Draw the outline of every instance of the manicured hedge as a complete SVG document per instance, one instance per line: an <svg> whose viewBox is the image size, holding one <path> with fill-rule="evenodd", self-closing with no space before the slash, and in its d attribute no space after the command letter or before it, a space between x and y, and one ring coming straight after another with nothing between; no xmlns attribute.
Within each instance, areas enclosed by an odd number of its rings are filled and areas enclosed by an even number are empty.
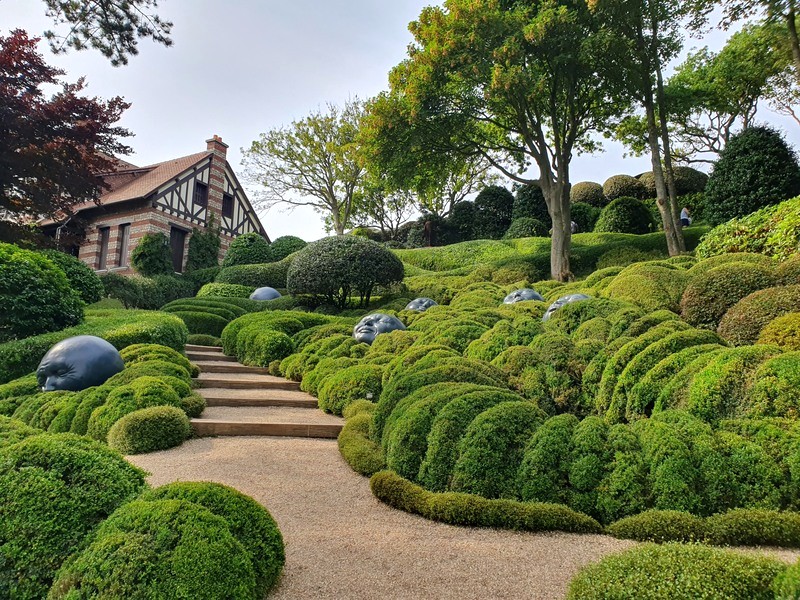
<svg viewBox="0 0 800 600"><path fill-rule="evenodd" d="M227 249L222 265L224 267L229 267L238 265L268 263L275 260L272 255L269 242L261 235L255 232L251 232L236 237Z"/></svg>
<svg viewBox="0 0 800 600"><path fill-rule="evenodd" d="M796 313L791 313L778 317L771 321L762 329L757 342L759 344L772 344L788 351L796 351L800 350L800 312Z"/></svg>
<svg viewBox="0 0 800 600"><path fill-rule="evenodd" d="M597 232L643 234L651 232L655 227L655 221L649 208L639 199L625 195L612 200L608 205L603 208L595 224L594 231Z"/></svg>
<svg viewBox="0 0 800 600"><path fill-rule="evenodd" d="M726 312L719 325L718 333L733 345L739 345L752 344L756 342L763 328L776 318L792 312L800 312L800 285L791 285L769 288L756 292L745 297Z"/></svg>
<svg viewBox="0 0 800 600"><path fill-rule="evenodd" d="M601 208L606 205L609 201L605 196L602 184L586 181L573 184L570 190L570 201L572 204L582 202L597 207Z"/></svg>
<svg viewBox="0 0 800 600"><path fill-rule="evenodd" d="M34 428L27 425L22 421L6 416L0 416L0 451L4 447L17 443L29 437L43 433L41 429Z"/></svg>
<svg viewBox="0 0 800 600"><path fill-rule="evenodd" d="M386 467L381 447L369 438L370 425L372 418L372 410L366 410L348 417L338 437L338 445L341 455L354 471L362 475L369 477ZM357 403L353 403L348 408L352 407Z"/></svg>
<svg viewBox="0 0 800 600"><path fill-rule="evenodd" d="M684 270L659 262L637 263L625 268L602 292L603 296L632 303L648 311L654 311L660 309L666 309L678 313L680 309L680 301L685 288L689 281L690 277Z"/></svg>
<svg viewBox="0 0 800 600"><path fill-rule="evenodd" d="M108 433L107 440L110 447L124 454L137 454L169 449L180 445L188 438L191 432L191 426L185 411L171 406L154 406L134 411L124 416L113 424Z"/></svg>
<svg viewBox="0 0 800 600"><path fill-rule="evenodd" d="M197 293L197 297L220 297L241 298L248 299L250 295L255 289L255 287L224 283L209 283L202 286Z"/></svg>
<svg viewBox="0 0 800 600"><path fill-rule="evenodd" d="M103 284L97 274L82 261L71 255L55 250L46 250L41 253L58 266L65 274L70 287L78 292L83 302L87 304L92 304L99 301L102 297L104 292Z"/></svg>
<svg viewBox="0 0 800 600"><path fill-rule="evenodd" d="M281 289L286 288L286 278L291 260L262 264L252 264L240 265L223 268L216 277L215 282L225 284L232 284L255 288L268 286Z"/></svg>
<svg viewBox="0 0 800 600"><path fill-rule="evenodd" d="M342 370L328 378L319 388L319 407L326 412L341 416L343 410L351 403L360 399L377 400L380 396L382 385L382 367L375 365L356 365Z"/></svg>

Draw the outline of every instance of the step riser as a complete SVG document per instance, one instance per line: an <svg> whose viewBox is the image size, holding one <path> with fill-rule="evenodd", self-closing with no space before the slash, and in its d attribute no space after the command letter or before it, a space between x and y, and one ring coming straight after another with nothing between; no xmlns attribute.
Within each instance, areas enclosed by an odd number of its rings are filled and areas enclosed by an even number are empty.
<svg viewBox="0 0 800 600"><path fill-rule="evenodd" d="M343 425L333 425L319 424L315 425L284 423L248 423L216 421L192 419L192 425L195 435L199 437L220 436L258 436L281 437L298 437L336 439Z"/></svg>
<svg viewBox="0 0 800 600"><path fill-rule="evenodd" d="M221 406L234 407L274 407L303 408L315 409L319 406L316 401L299 399L295 400L267 399L247 399L225 398L210 398L206 397L206 405L209 407Z"/></svg>
<svg viewBox="0 0 800 600"><path fill-rule="evenodd" d="M237 363L232 364L210 365L200 363L196 363L203 373L215 373L238 374L254 374L269 375L269 369L262 367L253 367L241 365Z"/></svg>
<svg viewBox="0 0 800 600"><path fill-rule="evenodd" d="M207 346L190 344L186 344L185 349L188 353L189 351L212 352L222 352L222 348L215 346Z"/></svg>
<svg viewBox="0 0 800 600"><path fill-rule="evenodd" d="M194 361L217 361L237 363L236 357L228 356L221 354L215 354L196 352L187 352L186 355L189 360Z"/></svg>
<svg viewBox="0 0 800 600"><path fill-rule="evenodd" d="M259 390L281 390L300 391L299 383L291 381L275 382L264 382L240 380L241 381L229 380L201 379L197 379L200 388L221 388L236 389Z"/></svg>

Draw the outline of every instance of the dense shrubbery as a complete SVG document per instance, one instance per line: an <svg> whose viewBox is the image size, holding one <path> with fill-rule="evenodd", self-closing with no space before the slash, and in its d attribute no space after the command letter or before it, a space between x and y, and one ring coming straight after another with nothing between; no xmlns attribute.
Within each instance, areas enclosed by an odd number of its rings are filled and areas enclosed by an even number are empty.
<svg viewBox="0 0 800 600"><path fill-rule="evenodd" d="M726 312L720 323L718 330L721 336L734 345L754 344L757 340L762 329L774 319L783 315L794 312L800 312L800 284L782 287L774 287L752 293L741 300Z"/></svg>
<svg viewBox="0 0 800 600"><path fill-rule="evenodd" d="M589 232L594 229L601 213L601 209L582 202L574 202L570 208L571 219L577 226L577 232Z"/></svg>
<svg viewBox="0 0 800 600"><path fill-rule="evenodd" d="M175 270L172 263L168 238L162 233L147 233L140 239L130 256L131 266L141 275L145 277L153 277L159 275L171 275Z"/></svg>
<svg viewBox="0 0 800 600"><path fill-rule="evenodd" d="M539 237L546 236L548 231L545 225L540 221L531 217L520 217L513 220L503 237L506 239L514 239L528 237Z"/></svg>
<svg viewBox="0 0 800 600"><path fill-rule="evenodd" d="M762 344L772 344L788 351L800 351L800 312L794 312L776 318L768 323L761 331L757 343Z"/></svg>
<svg viewBox="0 0 800 600"><path fill-rule="evenodd" d="M641 200L648 196L645 186L636 178L628 175L615 175L607 179L603 185L603 192L608 201L613 201L622 197L630 197Z"/></svg>
<svg viewBox="0 0 800 600"><path fill-rule="evenodd" d="M368 303L375 287L381 285L385 286L401 281L403 277L403 265L390 251L376 242L352 236L334 236L312 243L298 253L288 271L287 284L290 293L308 295L343 308L349 300L352 294L358 295L362 306Z"/></svg>
<svg viewBox="0 0 800 600"><path fill-rule="evenodd" d="M0 314L0 342L31 336L76 325L83 320L83 303L77 291L71 288L63 270L39 253L23 250L13 245L0 243L0 304L3 308Z"/></svg>
<svg viewBox="0 0 800 600"><path fill-rule="evenodd" d="M188 244L186 268L186 272L215 268L219 266L219 252L221 245L220 228L214 224L214 216L212 212L208 225L201 230L197 228L193 228Z"/></svg>
<svg viewBox="0 0 800 600"><path fill-rule="evenodd" d="M225 283L209 283L202 286L197 293L197 297L219 297L242 298L248 299L256 287Z"/></svg>
<svg viewBox="0 0 800 600"><path fill-rule="evenodd" d="M579 182L572 185L570 192L570 200L572 204L579 203L585 203L595 207L601 208L606 205L609 201L604 194L602 185L598 183L588 182Z"/></svg>
<svg viewBox="0 0 800 600"><path fill-rule="evenodd" d="M281 261L290 255L304 248L308 243L298 237L290 235L286 235L277 238L270 243L271 261Z"/></svg>
<svg viewBox="0 0 800 600"><path fill-rule="evenodd" d="M50 260L64 272L66 276L70 287L79 294L84 303L91 304L97 302L102 298L104 291L103 285L98 275L83 262L79 260L75 257L59 251L53 250L46 250L41 253Z"/></svg>
<svg viewBox="0 0 800 600"><path fill-rule="evenodd" d="M743 216L770 205L776 204L800 194L800 167L794 152L776 130L763 126L750 127L731 137L714 166L705 191L707 199L704 215L714 224L720 224L730 219Z"/></svg>
<svg viewBox="0 0 800 600"><path fill-rule="evenodd" d="M514 204L514 197L511 192L501 186L494 185L486 187L479 193L474 202L475 210L475 237L481 239L500 239L509 227L512 221L512 215ZM530 214L525 216L535 216Z"/></svg>
<svg viewBox="0 0 800 600"><path fill-rule="evenodd" d="M126 308L154 310L167 303L180 298L187 298L194 295L196 287L193 281L187 277L175 275L158 275L151 278L143 277L128 277L113 273L106 273L100 277L105 289L105 296L120 300Z"/></svg>
<svg viewBox="0 0 800 600"><path fill-rule="evenodd" d="M107 440L110 447L117 450L123 454L138 454L168 449L180 445L189 437L191 430L189 419L184 411L176 407L159 405L134 411L124 416L115 423L108 432Z"/></svg>
<svg viewBox="0 0 800 600"><path fill-rule="evenodd" d="M651 210L640 200L629 196L620 196L611 201L607 206L603 208L595 224L594 231L599 232L640 234L648 233L653 230L655 223Z"/></svg>
<svg viewBox="0 0 800 600"><path fill-rule="evenodd" d="M268 263L274 261L269 243L264 237L257 233L253 232L241 235L235 238L231 243L227 250L222 263L223 268L238 265Z"/></svg>
<svg viewBox="0 0 800 600"><path fill-rule="evenodd" d="M254 264L240 265L224 268L219 273L216 278L216 283L245 286L251 289L261 287L285 288L289 266L289 262L284 261L261 264Z"/></svg>

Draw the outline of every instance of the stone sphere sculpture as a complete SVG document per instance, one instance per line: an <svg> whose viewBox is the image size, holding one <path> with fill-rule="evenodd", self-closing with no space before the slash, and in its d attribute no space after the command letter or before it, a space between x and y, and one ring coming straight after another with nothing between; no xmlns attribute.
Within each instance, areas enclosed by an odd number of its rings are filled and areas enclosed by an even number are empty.
<svg viewBox="0 0 800 600"><path fill-rule="evenodd" d="M438 304L435 301L429 298L421 297L422 298L417 298L411 301L406 305L405 310L420 312L424 312L429 308Z"/></svg>
<svg viewBox="0 0 800 600"><path fill-rule="evenodd" d="M514 291L507 295L503 301L504 304L512 304L517 302L533 300L542 301L545 299L535 290L530 288L523 288Z"/></svg>
<svg viewBox="0 0 800 600"><path fill-rule="evenodd" d="M353 332L353 337L359 342L370 344L374 341L377 335L396 330L406 330L405 325L396 317L382 313L373 313L362 318L355 326Z"/></svg>
<svg viewBox="0 0 800 600"><path fill-rule="evenodd" d="M275 289L271 287L259 287L248 297L252 300L264 301L273 300L281 297L281 294Z"/></svg>
<svg viewBox="0 0 800 600"><path fill-rule="evenodd" d="M36 371L39 386L44 391L52 391L61 390L78 391L104 383L107 379L124 369L124 363L118 351L108 342L96 336L83 335L68 338L57 343L43 357Z"/></svg>
<svg viewBox="0 0 800 600"><path fill-rule="evenodd" d="M578 293L579 294L571 294L559 298L550 305L542 318L542 321L548 321L553 313L565 305L585 300L590 299L590 296Z"/></svg>

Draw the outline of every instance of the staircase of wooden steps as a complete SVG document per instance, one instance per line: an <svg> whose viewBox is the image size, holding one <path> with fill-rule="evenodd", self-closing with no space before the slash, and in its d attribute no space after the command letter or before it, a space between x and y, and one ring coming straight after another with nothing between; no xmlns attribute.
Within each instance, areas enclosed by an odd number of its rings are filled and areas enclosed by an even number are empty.
<svg viewBox="0 0 800 600"><path fill-rule="evenodd" d="M266 368L241 365L235 358L223 355L221 348L186 344L186 356L201 369L201 374L196 380L199 385L197 392L205 398L207 407L200 418L192 419L192 426L196 436L280 436L326 438L336 438L343 427L343 419L324 413L318 409L316 398L299 390L299 383L269 375Z"/></svg>

